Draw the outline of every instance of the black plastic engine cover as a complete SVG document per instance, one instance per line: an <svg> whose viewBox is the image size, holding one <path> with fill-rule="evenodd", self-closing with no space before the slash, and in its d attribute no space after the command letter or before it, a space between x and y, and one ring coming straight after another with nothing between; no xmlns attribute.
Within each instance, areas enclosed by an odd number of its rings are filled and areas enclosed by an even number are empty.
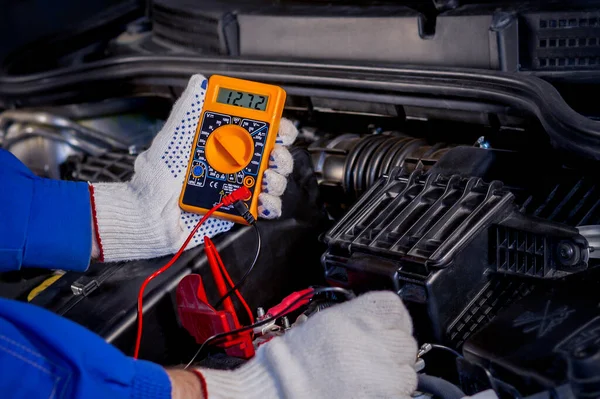
<svg viewBox="0 0 600 399"><path fill-rule="evenodd" d="M457 348L478 328L489 321L499 309L528 293L532 285L531 281L519 278L531 277L535 280L556 279L587 269L587 242L573 227L523 215L514 202L514 195L498 181L485 182L482 178L461 174L444 174L449 168L436 166L426 172L422 167L411 173L404 169L398 169L378 181L325 237L329 248L322 258L328 280L333 284L346 286L357 290L392 289L400 295L411 312L419 341L443 342ZM456 164L456 160L472 152L455 147L438 162L440 166ZM492 167L495 152L482 150L480 163L473 156L465 158L474 165Z"/></svg>
<svg viewBox="0 0 600 399"><path fill-rule="evenodd" d="M600 398L600 292L597 287L600 283L600 274L598 270L592 270L581 276L574 276L562 282L537 286L531 294L517 302L498 314L496 318L468 340L463 347L463 352L466 358L485 367L496 376L513 385L523 394L531 394L544 390L553 390L568 382L577 397Z"/></svg>

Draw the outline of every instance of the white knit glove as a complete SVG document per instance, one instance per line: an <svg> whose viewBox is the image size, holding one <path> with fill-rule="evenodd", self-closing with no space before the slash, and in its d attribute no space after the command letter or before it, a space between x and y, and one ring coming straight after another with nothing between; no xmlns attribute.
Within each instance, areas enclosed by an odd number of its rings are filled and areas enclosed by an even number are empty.
<svg viewBox="0 0 600 399"><path fill-rule="evenodd" d="M98 183L92 185L94 221L99 252L98 258L107 262L155 257L173 253L177 251L201 217L181 210L178 203L198 121L202 111L207 82L203 75L193 75L186 89L175 104L167 121L152 143L151 147L136 158L134 169L135 173L129 183ZM281 216L281 198L287 183L286 177L293 169L293 159L287 148L296 138L297 130L289 120L282 119L276 145L270 155L269 169L264 172L262 192L259 196L259 217L274 218ZM211 236L230 230L233 223L213 218L206 221L189 244L188 248L202 244L204 236Z"/></svg>
<svg viewBox="0 0 600 399"><path fill-rule="evenodd" d="M205 381L205 397L209 399L267 399L284 398L295 399L318 398L363 398L408 399L417 386L416 374L413 367L416 359L417 345L412 336L412 323L408 313L398 296L390 292L371 292L351 301L320 312L301 325L293 328L283 336L276 338L259 348L255 357L241 368L231 371L197 369Z"/></svg>

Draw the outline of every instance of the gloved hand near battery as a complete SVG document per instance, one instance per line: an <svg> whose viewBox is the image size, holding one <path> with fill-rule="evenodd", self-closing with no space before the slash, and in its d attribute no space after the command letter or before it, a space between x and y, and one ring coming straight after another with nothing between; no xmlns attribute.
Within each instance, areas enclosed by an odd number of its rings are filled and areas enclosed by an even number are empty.
<svg viewBox="0 0 600 399"><path fill-rule="evenodd" d="M416 358L417 346L412 334L412 323L408 313L398 296L390 292L373 292L361 296L353 300L320 312L305 323L290 330L283 336L274 339L259 348L255 357L242 367L233 371L195 369L201 381L196 386L203 398L218 399L332 398L382 398L409 399L416 388L417 380L413 366ZM174 393L173 398L184 398L199 397L185 391L185 385L173 384ZM171 379L186 378L178 372L170 371Z"/></svg>
<svg viewBox="0 0 600 399"><path fill-rule="evenodd" d="M136 158L133 178L128 183L97 183L92 185L93 210L95 235L92 256L107 262L156 257L176 252L199 220L201 215L192 214L179 209L178 201L186 174L186 169L198 122L203 106L207 83L206 77L195 74L190 80L186 89L175 104L167 121L152 143L151 147ZM264 172L262 190L259 196L259 217L270 219L281 216L282 203L280 198L286 187L286 178L293 169L293 159L287 148L296 138L297 130L289 120L281 119L276 145L270 155L269 169ZM211 237L232 228L233 223L213 218L203 224L190 242L188 248L202 244L204 235Z"/></svg>

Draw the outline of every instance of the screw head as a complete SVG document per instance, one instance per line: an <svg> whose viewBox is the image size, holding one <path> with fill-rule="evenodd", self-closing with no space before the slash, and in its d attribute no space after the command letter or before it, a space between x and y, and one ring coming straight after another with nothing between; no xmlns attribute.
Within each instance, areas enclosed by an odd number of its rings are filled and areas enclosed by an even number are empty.
<svg viewBox="0 0 600 399"><path fill-rule="evenodd" d="M559 245L559 255L564 259L568 259L572 257L574 253L574 248L573 250L572 246L564 244L560 244L562 245Z"/></svg>
<svg viewBox="0 0 600 399"><path fill-rule="evenodd" d="M581 256L579 249L574 243L565 240L558 243L556 249L556 253L558 262L563 266L571 267L579 264Z"/></svg>

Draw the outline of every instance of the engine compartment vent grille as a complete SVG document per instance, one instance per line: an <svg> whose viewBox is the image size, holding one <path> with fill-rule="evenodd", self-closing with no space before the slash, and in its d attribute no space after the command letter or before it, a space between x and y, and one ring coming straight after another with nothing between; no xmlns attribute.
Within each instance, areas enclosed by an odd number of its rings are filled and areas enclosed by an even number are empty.
<svg viewBox="0 0 600 399"><path fill-rule="evenodd" d="M475 299L470 304L448 329L447 334L453 347L459 347L476 331L482 326L486 324L494 318L500 310L522 298L533 290L534 285L526 281L511 279L504 277L497 276L489 282Z"/></svg>
<svg viewBox="0 0 600 399"><path fill-rule="evenodd" d="M391 179L381 179L357 204L338 225L339 229L335 229L328 234L326 239L344 247L350 247L354 250L373 252L388 256L409 256L431 265L442 266L447 263L460 246L482 228L483 223L490 215L494 215L511 202L512 194L503 189L500 182L485 183L481 178L466 178L455 175L450 177L432 173L425 175L419 170L407 176L397 170L391 173Z"/></svg>
<svg viewBox="0 0 600 399"><path fill-rule="evenodd" d="M573 18L565 19L567 18L557 19L539 19L539 26L540 30L549 29L555 29L581 27L594 27L598 26L599 20L597 17L592 17L588 18Z"/></svg>
<svg viewBox="0 0 600 399"><path fill-rule="evenodd" d="M554 12L525 14L523 18L525 23L523 27L523 47L521 64L535 70L553 70L586 69L598 68L600 64L600 15L597 11L589 12L584 11L580 12Z"/></svg>
<svg viewBox="0 0 600 399"><path fill-rule="evenodd" d="M546 254L547 243L545 237L535 234L502 226L496 226L495 229L491 229L490 233L495 236L489 242L496 242L495 249L495 256L496 270L500 272L509 272L532 276L541 277L547 276L551 270L547 268L548 262Z"/></svg>

